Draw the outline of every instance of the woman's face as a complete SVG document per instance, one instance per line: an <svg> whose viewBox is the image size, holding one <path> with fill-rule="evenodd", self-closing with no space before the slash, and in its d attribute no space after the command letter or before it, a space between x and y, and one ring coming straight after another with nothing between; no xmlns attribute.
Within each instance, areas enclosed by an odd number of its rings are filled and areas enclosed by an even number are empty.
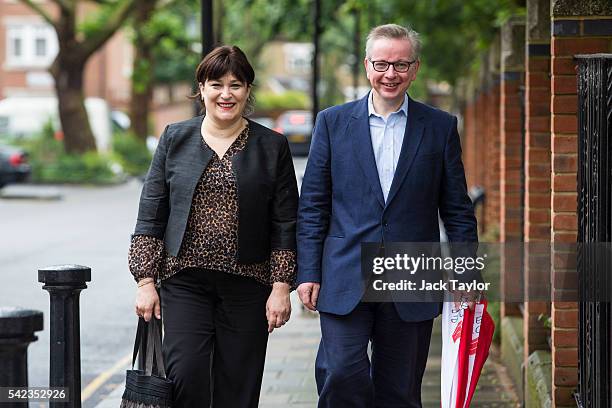
<svg viewBox="0 0 612 408"><path fill-rule="evenodd" d="M250 92L250 88L247 84L239 81L233 74L229 73L218 79L212 79L206 80L204 84L199 83L200 92L206 111L206 115L210 115L212 119L219 122L232 123L241 118L247 102Z"/></svg>

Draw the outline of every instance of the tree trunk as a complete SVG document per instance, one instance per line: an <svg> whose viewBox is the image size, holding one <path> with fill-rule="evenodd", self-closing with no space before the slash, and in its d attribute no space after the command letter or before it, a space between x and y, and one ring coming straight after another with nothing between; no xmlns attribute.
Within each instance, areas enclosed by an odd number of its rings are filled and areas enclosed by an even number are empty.
<svg viewBox="0 0 612 408"><path fill-rule="evenodd" d="M96 145L94 136L92 131L84 104L83 81L83 75L84 67L77 64L62 63L57 60L51 68L51 72L55 80L55 84L58 100L58 108L64 136L64 146L67 153L83 153L89 151L96 151Z"/></svg>
<svg viewBox="0 0 612 408"><path fill-rule="evenodd" d="M89 32L77 29L77 13L80 1L76 0L53 0L60 15L55 18L39 5L40 1L26 0L20 0L41 16L55 29L58 39L59 51L49 70L55 81L60 119L64 136L64 148L67 153L81 153L92 150L96 151L96 143L90 125L84 103L83 78L85 66L91 55L102 47L106 42L119 28L132 12L136 4L135 0L126 0L114 2L110 5L106 2L97 2L110 13L104 14L105 18L89 28Z"/></svg>
<svg viewBox="0 0 612 408"><path fill-rule="evenodd" d="M131 87L130 113L131 125L134 134L144 142L149 134L149 128L148 123L150 107L153 95L153 69L154 65L153 56L153 44L152 39L146 36L146 26L154 12L157 1L153 0L138 0L135 13L133 26L135 31L134 50L135 49Z"/></svg>

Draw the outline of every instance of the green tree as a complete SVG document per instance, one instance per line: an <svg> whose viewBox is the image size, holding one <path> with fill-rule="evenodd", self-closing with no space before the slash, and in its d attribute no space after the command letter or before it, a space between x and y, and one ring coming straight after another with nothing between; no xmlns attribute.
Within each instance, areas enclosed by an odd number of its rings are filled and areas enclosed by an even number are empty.
<svg viewBox="0 0 612 408"><path fill-rule="evenodd" d="M153 90L156 85L168 85L170 90L174 83L190 81L195 67L198 63L199 53L194 50L196 40L186 27L195 25L196 1L160 0L136 0L143 5L138 7L132 23L135 54L132 78L132 92L130 110L132 128L136 136L144 142L149 133L148 120L152 100Z"/></svg>
<svg viewBox="0 0 612 408"><path fill-rule="evenodd" d="M144 143L149 132L148 125L149 110L153 92L153 70L154 64L153 53L153 49L158 38L156 31L153 28L151 22L158 0L136 0L137 6L134 14L132 27L134 32L134 54L131 87L130 110L131 127L134 134Z"/></svg>
<svg viewBox="0 0 612 408"><path fill-rule="evenodd" d="M521 12L521 8L512 0L417 0L409 2L395 0L391 2L395 12L391 16L383 1L375 0L375 7L379 10L378 15L385 15L388 21L410 26L421 33L423 42L421 75L425 74L430 79L447 81L450 85L455 85L458 79L469 74L479 62L481 53L489 46L502 23L511 15Z"/></svg>
<svg viewBox="0 0 612 408"><path fill-rule="evenodd" d="M83 79L85 66L90 57L116 32L133 10L136 4L136 0L91 0L97 7L97 12L88 15L82 22L78 21L79 10L84 4L85 0L54 0L50 1L57 7L57 18L39 3L33 0L19 0L44 18L56 31L59 44L59 51L49 70L55 81L55 87L59 104L59 114L64 134L65 148L68 153L81 153L96 149L95 141L84 104Z"/></svg>
<svg viewBox="0 0 612 408"><path fill-rule="evenodd" d="M223 2L223 11L222 38L225 43L238 45L252 60L257 60L265 44L273 39L280 38L290 40L306 39L311 30L310 7L312 0L231 0Z"/></svg>
<svg viewBox="0 0 612 408"><path fill-rule="evenodd" d="M503 22L512 15L522 12L521 4L511 0L414 0L409 2L402 0L345 0L334 12L327 14L333 17L334 22L324 22L324 54L342 54L347 64L354 62L361 64L365 55L365 38L369 30L378 24L395 23L405 26L410 26L421 34L423 44L419 76L411 88L411 94L424 99L427 95L426 80L445 81L454 86L460 78L471 75L479 66L481 53L488 48ZM361 54L354 56L354 18L356 12L360 17Z"/></svg>

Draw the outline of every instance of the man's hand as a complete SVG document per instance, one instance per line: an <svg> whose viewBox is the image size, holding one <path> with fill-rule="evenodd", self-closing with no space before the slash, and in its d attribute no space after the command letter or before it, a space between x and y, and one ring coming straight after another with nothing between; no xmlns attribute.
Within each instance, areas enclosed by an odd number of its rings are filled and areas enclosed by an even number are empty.
<svg viewBox="0 0 612 408"><path fill-rule="evenodd" d="M303 303L305 307L312 311L315 311L320 287L319 283L310 282L306 282L299 285L297 289L301 302Z"/></svg>
<svg viewBox="0 0 612 408"><path fill-rule="evenodd" d="M480 301L483 297L482 292L478 291L461 291L457 290L452 292L453 296L454 305L455 309L466 308L466 307L473 311L476 303Z"/></svg>

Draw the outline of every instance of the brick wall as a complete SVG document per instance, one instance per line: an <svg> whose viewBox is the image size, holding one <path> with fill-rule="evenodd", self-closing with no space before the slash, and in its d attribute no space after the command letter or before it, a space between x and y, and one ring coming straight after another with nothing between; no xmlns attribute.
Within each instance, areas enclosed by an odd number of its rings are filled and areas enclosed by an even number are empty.
<svg viewBox="0 0 612 408"><path fill-rule="evenodd" d="M485 113L487 124L484 145L485 158L486 162L479 164L486 169L484 185L487 196L487 201L484 211L484 215L488 228L498 228L499 224L500 210L500 150L501 146L500 139L500 95L499 74L491 78L491 83L485 95Z"/></svg>
<svg viewBox="0 0 612 408"><path fill-rule="evenodd" d="M493 77L487 79L471 97L468 95L463 111L463 124L462 139L463 157L468 187L481 186L485 188L486 198L484 208L477 209L477 215L479 219L479 228L481 236L492 230L499 227L500 201L500 152L499 115L499 103L500 95L499 80Z"/></svg>
<svg viewBox="0 0 612 408"><path fill-rule="evenodd" d="M476 184L476 159L475 161L476 150L474 134L474 106L472 96L467 90L465 97L466 98L463 113L463 126L461 138L462 142L463 158L465 169L468 188Z"/></svg>
<svg viewBox="0 0 612 408"><path fill-rule="evenodd" d="M537 302L530 298L530 294L535 292L550 281L550 263L548 245L532 244L537 242L548 243L550 239L551 161L550 128L550 100L551 96L550 63L550 0L532 0L527 3L527 19L525 52L526 56L525 67L525 162L524 166L525 176L525 195L524 199L525 219L523 228L524 242L533 243L525 248L524 265L524 280L526 287L526 300L523 305L524 341L524 359L537 350L547 350L547 338L549 331L540 319L540 315L549 316L551 312L549 302Z"/></svg>
<svg viewBox="0 0 612 408"><path fill-rule="evenodd" d="M521 89L524 83L524 59L525 21L524 17L514 17L504 24L501 29L500 102L500 204L499 222L500 240L503 243L518 243L522 240L523 208L523 182L522 178L523 156L523 120L522 115L523 105ZM500 274L502 291L508 293L522 277L522 252L517 252L514 246L511 253L506 251L502 253ZM518 315L519 311L516 304L510 303L503 303L501 309L501 316Z"/></svg>
<svg viewBox="0 0 612 408"><path fill-rule="evenodd" d="M521 200L522 182L521 178L522 156L522 137L521 98L519 90L523 82L523 75L519 72L504 72L501 83L500 110L500 145L500 180L500 238L502 242L520 240L522 233L522 205Z"/></svg>
<svg viewBox="0 0 612 408"><path fill-rule="evenodd" d="M596 16L598 8L588 9L578 6L571 1L556 1L553 6L552 26L553 34L551 45L551 148L552 154L551 239L555 242L577 242L577 122L576 118L577 106L576 76L574 55L595 53L612 51L612 31L609 16ZM553 371L553 405L557 407L565 407L576 406L572 394L577 384L578 352L577 348L578 306L575 302L552 302ZM565 279L567 274L555 264L553 255L553 296L568 285Z"/></svg>

